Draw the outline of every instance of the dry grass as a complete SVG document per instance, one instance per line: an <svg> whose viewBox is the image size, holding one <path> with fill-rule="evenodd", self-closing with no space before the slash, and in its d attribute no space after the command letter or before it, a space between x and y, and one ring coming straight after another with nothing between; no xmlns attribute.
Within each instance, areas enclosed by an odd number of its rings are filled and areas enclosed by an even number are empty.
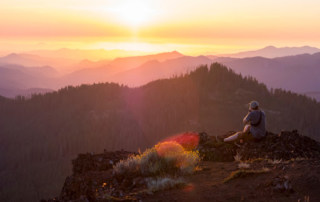
<svg viewBox="0 0 320 202"><path fill-rule="evenodd" d="M249 175L256 174L265 173L271 171L267 168L263 168L260 170L239 170L231 173L231 174L227 179L226 177L223 181L223 183L226 183L231 180L237 178L241 178Z"/></svg>
<svg viewBox="0 0 320 202"><path fill-rule="evenodd" d="M249 164L244 162L240 162L238 165L238 168L241 169L247 169L251 166Z"/></svg>
<svg viewBox="0 0 320 202"><path fill-rule="evenodd" d="M266 160L268 159L260 158L256 158L249 161L253 163L254 162L261 162L265 160Z"/></svg>
<svg viewBox="0 0 320 202"><path fill-rule="evenodd" d="M298 157L294 159L297 161L302 161L307 159L302 157Z"/></svg>
<svg viewBox="0 0 320 202"><path fill-rule="evenodd" d="M269 164L276 165L282 163L282 159L278 160L275 159L273 160L270 159L268 162Z"/></svg>
<svg viewBox="0 0 320 202"><path fill-rule="evenodd" d="M154 176L162 174L189 174L196 170L199 164L200 160L199 153L194 151L187 151L179 144L175 142L166 142L158 144L154 147L145 151L141 154L136 156L131 157L116 164L113 168L116 173L121 175L124 174L129 174L135 172L139 172L144 175Z"/></svg>
<svg viewBox="0 0 320 202"><path fill-rule="evenodd" d="M242 157L238 152L234 157L235 161L240 162L240 161Z"/></svg>

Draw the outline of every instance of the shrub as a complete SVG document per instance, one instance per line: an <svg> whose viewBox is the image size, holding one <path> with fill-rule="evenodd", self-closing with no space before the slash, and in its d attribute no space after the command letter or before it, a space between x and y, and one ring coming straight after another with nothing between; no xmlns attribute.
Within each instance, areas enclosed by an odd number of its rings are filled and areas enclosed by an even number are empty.
<svg viewBox="0 0 320 202"><path fill-rule="evenodd" d="M159 144L155 146L157 153L161 158L163 165L163 169L170 169L182 172L183 174L187 174L192 173L199 161L200 160L198 152L192 151L185 151L185 149L179 144L175 142L165 142L163 143L159 143Z"/></svg>
<svg viewBox="0 0 320 202"><path fill-rule="evenodd" d="M113 167L114 171L119 174L122 175L126 173L132 173L138 170L139 168L139 157L135 156L133 157L129 157L128 159L124 160L122 160Z"/></svg>
<svg viewBox="0 0 320 202"><path fill-rule="evenodd" d="M196 169L200 159L198 152L192 151L187 151L179 144L175 142L166 142L158 144L154 147L137 156L131 157L125 160L121 161L114 166L114 171L118 174L129 174L135 172L140 172L140 174L149 176L163 174L179 174L177 173L187 174L191 173Z"/></svg>

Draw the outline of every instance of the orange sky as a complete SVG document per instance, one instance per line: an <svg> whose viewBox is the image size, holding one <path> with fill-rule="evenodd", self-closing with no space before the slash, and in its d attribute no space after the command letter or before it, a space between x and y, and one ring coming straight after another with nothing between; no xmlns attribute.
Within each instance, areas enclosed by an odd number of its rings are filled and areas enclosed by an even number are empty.
<svg viewBox="0 0 320 202"><path fill-rule="evenodd" d="M269 45L282 46L300 46L307 45L320 47L320 1L316 0L258 0L199 0L195 1L175 0L86 0L82 1L70 0L12 0L0 2L0 51L9 50L21 51L31 49L55 49L65 47L72 48L93 49L93 48L138 50L156 52L177 50L187 54L227 53L253 49Z"/></svg>

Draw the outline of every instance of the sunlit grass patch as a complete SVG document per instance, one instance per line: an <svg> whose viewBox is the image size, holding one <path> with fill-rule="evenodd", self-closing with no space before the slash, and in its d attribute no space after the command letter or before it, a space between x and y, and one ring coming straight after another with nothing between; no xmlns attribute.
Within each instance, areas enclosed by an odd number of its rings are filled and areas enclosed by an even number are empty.
<svg viewBox="0 0 320 202"><path fill-rule="evenodd" d="M127 159L119 162L114 167L114 171L118 174L129 174L134 172L138 172L143 175L148 176L154 176L162 174L189 174L196 170L200 161L199 153L196 151L187 151L179 144L175 142L166 142L158 144L154 147L145 151L141 154Z"/></svg>
<svg viewBox="0 0 320 202"><path fill-rule="evenodd" d="M227 179L226 177L223 181L223 183L226 183L231 180L237 178L241 178L249 175L256 174L265 173L271 171L267 168L264 168L264 167L260 170L239 170L231 173L231 174Z"/></svg>

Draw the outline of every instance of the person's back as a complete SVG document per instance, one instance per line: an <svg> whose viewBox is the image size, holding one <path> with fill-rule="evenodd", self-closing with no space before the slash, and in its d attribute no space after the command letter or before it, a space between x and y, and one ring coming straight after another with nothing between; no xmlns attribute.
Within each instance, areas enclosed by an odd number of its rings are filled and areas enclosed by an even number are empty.
<svg viewBox="0 0 320 202"><path fill-rule="evenodd" d="M266 132L266 117L264 112L259 110L254 110L249 113L248 114L245 118L249 123L249 120L251 124L250 131L250 132L254 138L259 139L263 138L265 136ZM260 123L258 124L256 124L260 121ZM261 120L260 120L260 116L261 116Z"/></svg>
<svg viewBox="0 0 320 202"><path fill-rule="evenodd" d="M243 143L243 139L245 138L252 139L260 139L264 137L266 133L266 128L265 130L266 124L266 116L264 112L259 109L259 103L256 101L252 101L249 105L249 112L243 120L243 124L249 124L245 126L243 132L238 132L231 136L223 139L224 140L219 140L218 136L216 136L217 141L231 142L240 139L240 143Z"/></svg>

